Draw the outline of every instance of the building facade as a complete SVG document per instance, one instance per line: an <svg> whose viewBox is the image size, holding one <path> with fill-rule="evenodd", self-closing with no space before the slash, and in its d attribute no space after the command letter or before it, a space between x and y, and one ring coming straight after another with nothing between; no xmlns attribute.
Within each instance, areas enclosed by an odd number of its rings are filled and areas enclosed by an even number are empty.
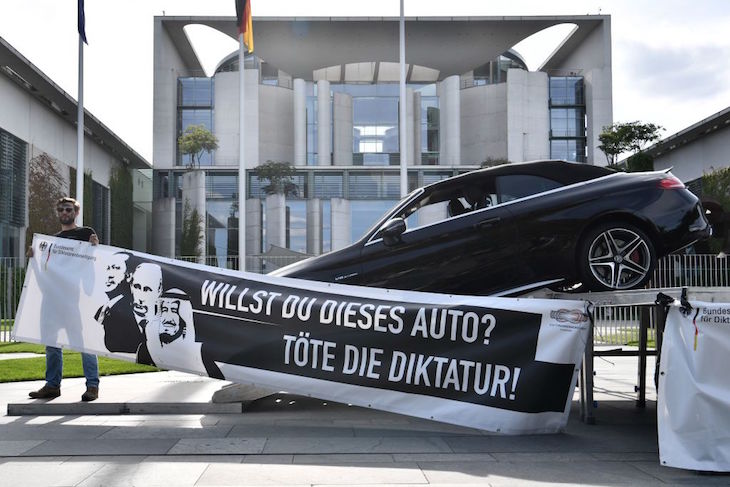
<svg viewBox="0 0 730 487"><path fill-rule="evenodd" d="M288 19L254 18L256 52L245 57L245 88L246 254L261 254L280 247L311 256L343 247L360 237L383 213L400 199L398 18L343 19L329 18ZM408 185L410 189L489 164L553 158L602 164L597 138L603 126L612 123L610 21L608 16L406 19L406 129ZM237 52L221 59L213 75L207 77L184 30L187 25L202 24L236 38L235 19L223 17L156 17L154 21L154 202L153 251L161 255L180 255L184 210L193 208L205 215L205 243L202 250L216 265L231 265L230 256L238 255L239 71ZM538 71L529 71L513 46L531 35L553 25L573 24L573 31ZM219 149L203 156L196 170L188 170L189 156L180 152L176 139L190 126L202 124L217 136ZM255 177L254 168L268 161L287 162L295 168L295 191L284 196L266 194L266 182Z"/></svg>
<svg viewBox="0 0 730 487"><path fill-rule="evenodd" d="M75 184L75 171L77 156L77 103L42 72L0 37L0 152L0 257L23 257L25 253L28 227L36 231L32 223L34 201L48 200L49 193L68 195ZM131 246L140 250L147 250L151 224L151 197L144 198L145 188L151 194L151 165L93 116L86 111L84 144L85 160L85 173L90 175L84 204L92 218L83 222L96 228L102 243L111 243L113 210L110 180L117 170L125 171L130 201L136 197L139 202L127 213L133 220ZM53 212L55 200L45 210Z"/></svg>

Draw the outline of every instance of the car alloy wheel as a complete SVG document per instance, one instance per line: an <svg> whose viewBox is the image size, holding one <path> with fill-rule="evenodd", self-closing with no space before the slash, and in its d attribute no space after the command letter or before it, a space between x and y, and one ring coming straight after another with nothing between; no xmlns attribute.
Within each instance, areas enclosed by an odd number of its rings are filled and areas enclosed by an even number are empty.
<svg viewBox="0 0 730 487"><path fill-rule="evenodd" d="M653 246L650 240L640 229L628 224L613 224L599 227L588 235L586 241L588 248L584 250L582 257L583 261L584 277L593 282L590 287L598 289L619 290L633 289L641 286L648 281L654 266L655 259Z"/></svg>

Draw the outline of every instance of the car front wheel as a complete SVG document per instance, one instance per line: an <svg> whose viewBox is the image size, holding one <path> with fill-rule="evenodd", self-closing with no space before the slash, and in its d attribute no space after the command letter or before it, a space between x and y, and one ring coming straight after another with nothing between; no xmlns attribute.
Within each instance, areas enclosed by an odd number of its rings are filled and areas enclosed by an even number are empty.
<svg viewBox="0 0 730 487"><path fill-rule="evenodd" d="M650 238L640 228L625 222L612 222L596 226L588 232L583 239L579 249L579 266L584 285L593 290L623 290L641 288L650 278L656 263L656 256L654 247Z"/></svg>

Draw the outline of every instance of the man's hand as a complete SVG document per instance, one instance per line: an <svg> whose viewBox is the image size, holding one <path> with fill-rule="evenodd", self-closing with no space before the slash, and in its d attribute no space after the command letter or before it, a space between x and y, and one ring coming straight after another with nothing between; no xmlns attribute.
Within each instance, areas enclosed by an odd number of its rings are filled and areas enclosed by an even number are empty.
<svg viewBox="0 0 730 487"><path fill-rule="evenodd" d="M29 246L27 252L26 251L26 255L28 258L32 258L34 255L34 250L33 246Z"/></svg>
<svg viewBox="0 0 730 487"><path fill-rule="evenodd" d="M89 239L89 242L93 245L97 245L99 244L99 240L97 235L96 234L92 234Z"/></svg>

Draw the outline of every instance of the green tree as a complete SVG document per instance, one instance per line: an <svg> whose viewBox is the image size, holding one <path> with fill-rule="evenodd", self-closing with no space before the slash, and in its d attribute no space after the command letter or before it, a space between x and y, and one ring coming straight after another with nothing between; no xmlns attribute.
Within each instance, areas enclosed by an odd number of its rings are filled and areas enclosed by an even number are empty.
<svg viewBox="0 0 730 487"><path fill-rule="evenodd" d="M218 140L203 124L188 126L183 135L178 138L178 148L182 154L189 154L191 157L190 169L194 168L197 162L198 168L200 165L200 158L204 152L209 153L218 148Z"/></svg>
<svg viewBox="0 0 730 487"><path fill-rule="evenodd" d="M110 231L111 229L110 241L111 245L127 248L132 248L133 244L133 186L132 177L128 169L124 167L117 167L112 170L109 181L110 197Z"/></svg>
<svg viewBox="0 0 730 487"><path fill-rule="evenodd" d="M493 158L489 155L481 164L482 169L483 168L490 167L507 164L510 164L510 161L506 158Z"/></svg>
<svg viewBox="0 0 730 487"><path fill-rule="evenodd" d="M609 165L615 166L616 162L616 157L620 154L631 151L635 153L640 152L645 144L655 141L660 137L659 132L664 129L661 126L650 123L644 123L637 121L624 123L617 123L604 127L599 137L601 144L597 147L606 155Z"/></svg>
<svg viewBox="0 0 730 487"><path fill-rule="evenodd" d="M189 202L186 200L184 205L182 227L182 232L180 244L180 252L182 256L190 257L192 256L197 257L201 257L201 249L199 244L203 230L202 226L203 222L201 217L197 209L191 209Z"/></svg>
<svg viewBox="0 0 730 487"><path fill-rule="evenodd" d="M58 218L55 211L56 200L64 196L65 179L52 157L46 153L42 153L30 159L29 164L28 187L28 227L26 233L26 241L29 246L34 233L53 234L59 230Z"/></svg>
<svg viewBox="0 0 730 487"><path fill-rule="evenodd" d="M296 175L296 170L287 162L269 161L265 163L261 164L254 169L254 173L259 180L265 180L270 183L263 187L263 191L269 194L297 195L298 191L297 185L292 181L292 177Z"/></svg>

